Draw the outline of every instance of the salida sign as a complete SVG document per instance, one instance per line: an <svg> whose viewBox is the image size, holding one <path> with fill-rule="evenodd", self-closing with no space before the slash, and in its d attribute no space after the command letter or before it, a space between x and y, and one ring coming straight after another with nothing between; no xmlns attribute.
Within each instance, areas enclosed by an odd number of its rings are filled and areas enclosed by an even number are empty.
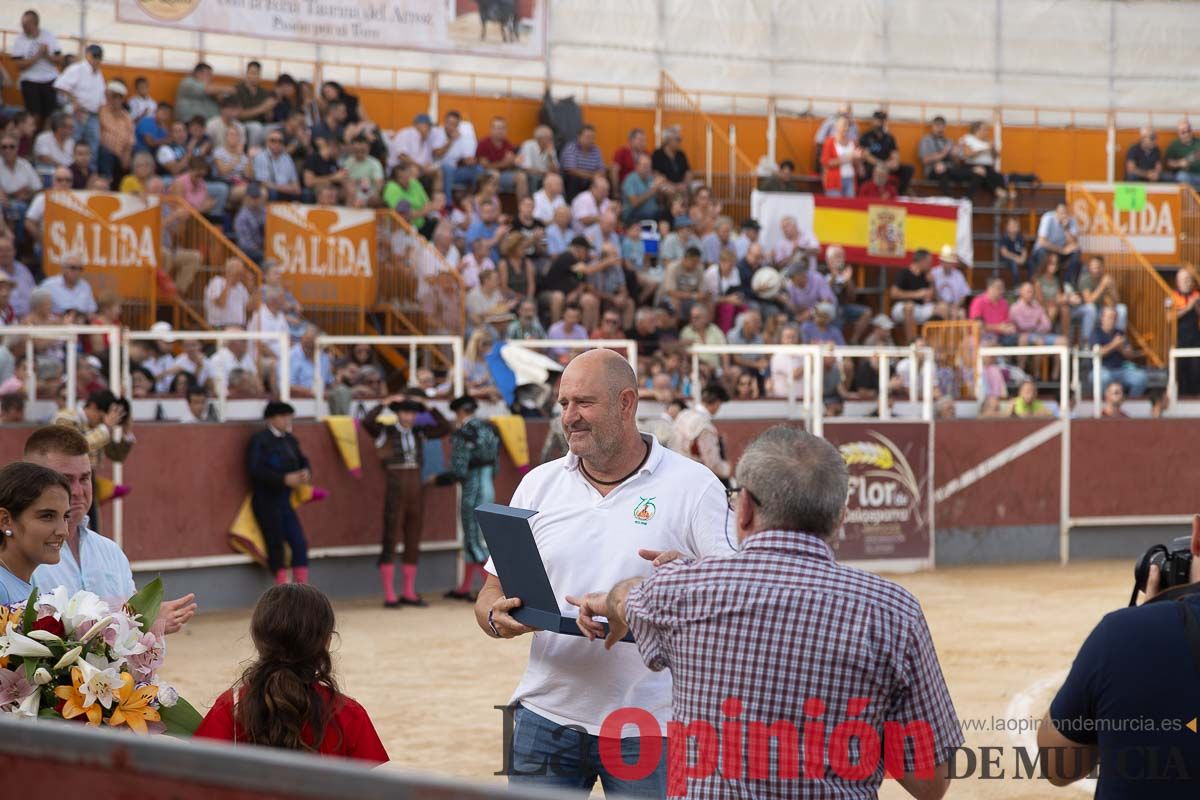
<svg viewBox="0 0 1200 800"><path fill-rule="evenodd" d="M46 274L59 274L65 259L75 257L85 265L88 280L96 291L114 291L124 298L149 298L161 259L161 213L156 196L142 199L129 194L89 191L49 191L46 195L43 231L43 247Z"/></svg>
<svg viewBox="0 0 1200 800"><path fill-rule="evenodd" d="M1179 259L1180 186L1174 185L1138 184L1138 202L1118 202L1116 194L1119 185L1106 183L1086 183L1082 186L1096 201L1094 213L1083 198L1075 200L1073 212L1078 224L1082 248L1087 252L1107 253L1120 251L1123 245L1121 234L1125 236L1133 247L1153 264L1176 264Z"/></svg>
<svg viewBox="0 0 1200 800"><path fill-rule="evenodd" d="M266 226L267 256L283 265L289 284L301 302L315 305L356 308L374 301L378 285L375 214L370 210L282 203L269 205Z"/></svg>
<svg viewBox="0 0 1200 800"><path fill-rule="evenodd" d="M929 559L931 523L930 517L929 426L924 424L892 423L885 426L850 424L827 425L824 436L835 445L846 462L850 473L847 509L842 539L830 543L840 560L864 560Z"/></svg>

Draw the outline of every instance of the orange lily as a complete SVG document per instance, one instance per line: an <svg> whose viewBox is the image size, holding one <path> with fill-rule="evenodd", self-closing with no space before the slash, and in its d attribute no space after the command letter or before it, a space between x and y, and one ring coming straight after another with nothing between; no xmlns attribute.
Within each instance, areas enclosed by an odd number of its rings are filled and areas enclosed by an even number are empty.
<svg viewBox="0 0 1200 800"><path fill-rule="evenodd" d="M78 716L86 714L88 725L98 726L101 722L103 711L102 706L97 702L85 708L85 698L80 689L85 680L81 669L75 666L71 670L72 686L58 686L55 690L55 696L66 701L61 713L64 719L72 719Z"/></svg>
<svg viewBox="0 0 1200 800"><path fill-rule="evenodd" d="M133 677L129 672L121 673L123 684L117 693L118 702L107 721L109 725L115 727L125 724L139 734L148 734L147 721L160 721L160 713L148 704L156 697L158 687L150 685L135 690Z"/></svg>

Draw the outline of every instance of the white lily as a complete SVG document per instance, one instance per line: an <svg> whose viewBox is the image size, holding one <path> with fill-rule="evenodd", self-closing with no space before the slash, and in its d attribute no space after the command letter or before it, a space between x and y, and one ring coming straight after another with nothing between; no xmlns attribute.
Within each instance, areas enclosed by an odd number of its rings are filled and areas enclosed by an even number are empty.
<svg viewBox="0 0 1200 800"><path fill-rule="evenodd" d="M130 617L122 614L115 616L110 630L106 632L105 638L110 644L113 653L126 658L146 652L148 648L146 644L142 642L143 634L140 628Z"/></svg>
<svg viewBox="0 0 1200 800"><path fill-rule="evenodd" d="M27 635L31 638L46 643L58 643L62 642L62 638L48 631L42 630L33 630Z"/></svg>
<svg viewBox="0 0 1200 800"><path fill-rule="evenodd" d="M13 624L9 622L4 636L0 638L0 656L18 656L24 658L42 658L52 655L51 651L43 644L20 633L15 631Z"/></svg>
<svg viewBox="0 0 1200 800"><path fill-rule="evenodd" d="M123 684L120 674L116 667L99 668L84 659L80 659L75 663L82 671L84 680L78 690L84 695L85 701L82 707L86 708L98 702L106 709L110 708Z"/></svg>
<svg viewBox="0 0 1200 800"><path fill-rule="evenodd" d="M110 607L95 594L87 591L80 591L69 595L64 587L58 587L51 592L40 594L37 603L39 608L51 608L55 616L63 622L68 634L79 634L77 628L86 621L100 619L110 613Z"/></svg>
<svg viewBox="0 0 1200 800"><path fill-rule="evenodd" d="M37 719L40 709L41 691L34 691L22 700L15 713L21 718L32 719Z"/></svg>
<svg viewBox="0 0 1200 800"><path fill-rule="evenodd" d="M46 668L39 667L35 672L33 678L34 685L43 686L49 683L54 678Z"/></svg>
<svg viewBox="0 0 1200 800"><path fill-rule="evenodd" d="M76 662L83 650L82 646L77 646L66 652L54 666L53 669L57 671L66 667Z"/></svg>
<svg viewBox="0 0 1200 800"><path fill-rule="evenodd" d="M114 615L107 615L94 624L80 639L80 643L85 645L108 627L114 620Z"/></svg>

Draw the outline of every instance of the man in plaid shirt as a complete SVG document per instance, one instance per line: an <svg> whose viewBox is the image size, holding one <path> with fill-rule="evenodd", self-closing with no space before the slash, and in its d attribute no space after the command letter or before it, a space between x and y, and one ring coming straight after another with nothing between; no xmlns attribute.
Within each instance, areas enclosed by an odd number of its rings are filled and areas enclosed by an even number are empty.
<svg viewBox="0 0 1200 800"><path fill-rule="evenodd" d="M835 447L799 429L777 426L763 433L745 451L735 472L740 490L735 510L740 552L691 562L665 553L654 576L624 580L609 592L568 599L580 607L579 627L591 639L606 636L595 615L609 618L608 647L630 647L617 641L631 629L644 662L653 670L671 669L673 681L672 721L668 727L668 795L694 797L875 798L886 768L913 797L939 799L948 788L947 762L964 740L919 603L904 589L873 574L837 564L827 540L841 531L849 474Z"/></svg>

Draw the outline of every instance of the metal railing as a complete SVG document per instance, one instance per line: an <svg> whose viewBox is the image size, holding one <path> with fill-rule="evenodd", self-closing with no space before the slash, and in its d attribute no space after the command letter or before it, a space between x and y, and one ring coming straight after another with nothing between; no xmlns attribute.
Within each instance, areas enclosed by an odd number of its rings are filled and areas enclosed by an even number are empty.
<svg viewBox="0 0 1200 800"><path fill-rule="evenodd" d="M804 373L800 386L800 398L796 397L795 388L789 380L787 414L790 419L796 417L796 400L800 401L801 415L814 435L822 435L824 422L824 361L825 357L844 358L879 358L879 391L877 397L880 420L892 419L890 398L890 360L894 358L910 358L910 400L922 404L922 420L933 421L934 374L936 370L935 354L931 347L889 347L809 345L712 345L692 344L687 348L691 359L691 386L693 398L699 404L703 390L700 366L700 356L751 355L790 355L804 359Z"/></svg>
<svg viewBox="0 0 1200 800"><path fill-rule="evenodd" d="M1114 248L1103 253L1106 274L1112 277L1122 302L1128 308L1128 331L1132 339L1144 353L1148 362L1157 367L1165 366L1168 352L1174 346L1176 332L1174 323L1163 310L1170 304L1172 290L1154 267L1136 248L1104 207L1098 204L1096 199L1081 183L1069 183L1067 187L1067 200L1072 209L1082 210L1092 221L1092 228L1097 227L1097 219L1108 232L1105 238Z"/></svg>
<svg viewBox="0 0 1200 800"><path fill-rule="evenodd" d="M1177 359L1200 358L1200 348L1172 348L1168 354L1168 372L1167 395L1169 406L1173 408L1178 400L1178 380Z"/></svg>
<svg viewBox="0 0 1200 800"><path fill-rule="evenodd" d="M213 277L223 274L226 262L231 259L237 259L252 277L253 290L262 285L262 274L257 264L251 259L215 225L194 208L177 196L167 195L160 198L170 211L163 221L164 270L174 283L179 301L174 327L208 328L204 307L204 290Z"/></svg>
<svg viewBox="0 0 1200 800"><path fill-rule="evenodd" d="M406 346L408 350L409 385L415 387L419 348L449 348L451 352L451 367L450 371L454 397L462 396L464 389L463 342L461 337L453 336L351 335L320 335L316 337L314 357L315 361L319 366L322 355L328 347L362 344L376 345ZM316 414L318 418L327 415L328 407L324 392L314 391Z"/></svg>
<svg viewBox="0 0 1200 800"><path fill-rule="evenodd" d="M277 366L277 394L282 401L287 402L291 400L290 373L290 363L291 359L289 335L286 331L265 332L261 331L125 331L122 336L121 359L121 375L126 394L132 394L131 369L128 344L133 341L164 341L170 343L191 340L220 342L235 341L248 341L277 342L279 347ZM215 383L219 419L225 420L228 394L227 376L219 376Z"/></svg>
<svg viewBox="0 0 1200 800"><path fill-rule="evenodd" d="M377 229L380 279L378 303L388 306L409 322L414 331L429 335L460 334L465 330L465 284L460 274L432 244L413 228L409 222L391 209L377 211Z"/></svg>
<svg viewBox="0 0 1200 800"><path fill-rule="evenodd" d="M77 399L77 351L80 336L105 336L109 353L109 370L108 383L111 390L118 396L122 396L120 376L121 329L115 325L54 325L48 326L26 325L3 326L2 335L8 344L14 337L24 337L25 366L26 374L25 384L27 400L31 403L37 400L36 353L35 340L51 340L64 342L66 349L64 368L68 400L73 406Z"/></svg>

